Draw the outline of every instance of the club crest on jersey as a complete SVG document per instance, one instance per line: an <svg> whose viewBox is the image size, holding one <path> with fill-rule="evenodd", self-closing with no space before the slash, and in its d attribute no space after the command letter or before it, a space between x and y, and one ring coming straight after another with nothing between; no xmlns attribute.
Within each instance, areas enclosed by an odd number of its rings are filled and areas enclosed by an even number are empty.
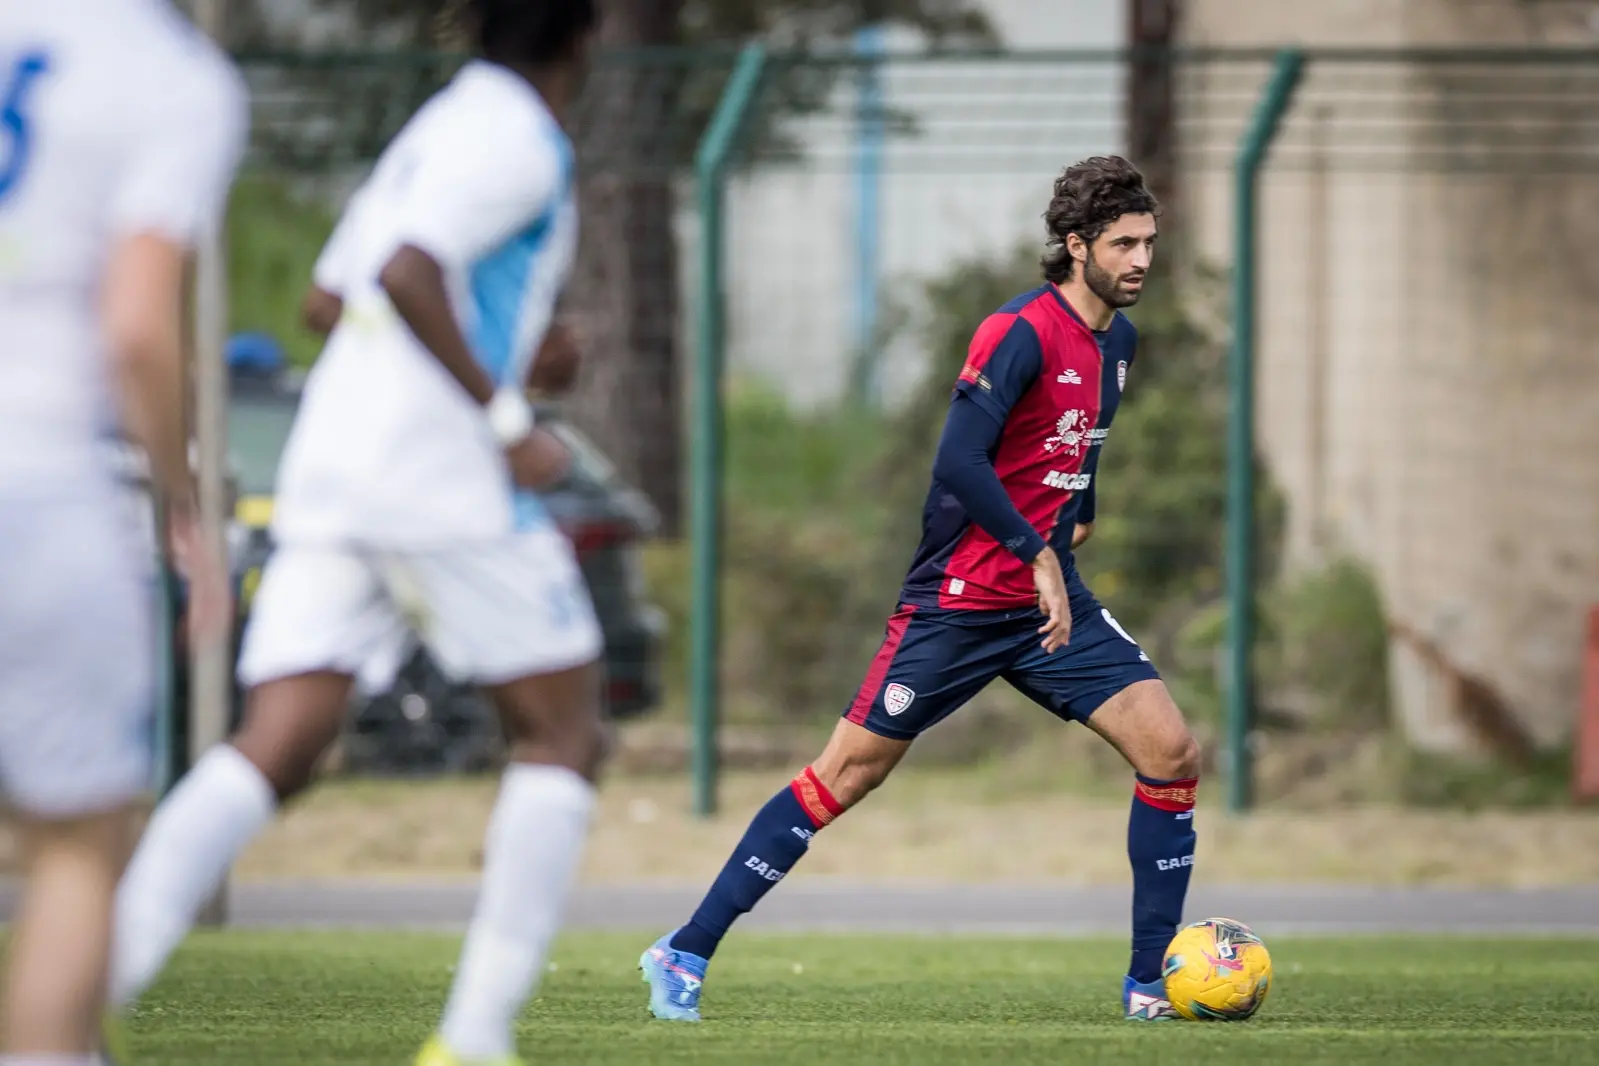
<svg viewBox="0 0 1599 1066"><path fill-rule="evenodd" d="M915 692L905 685L898 683L891 683L886 687L883 697L885 709L890 716L896 716L904 712L911 705L915 698Z"/></svg>
<svg viewBox="0 0 1599 1066"><path fill-rule="evenodd" d="M1128 363L1124 360L1120 360L1117 365L1117 375L1118 391L1124 391L1128 368Z"/></svg>
<svg viewBox="0 0 1599 1066"><path fill-rule="evenodd" d="M1044 448L1046 454L1052 454L1063 449L1073 455L1081 454L1082 448L1087 441L1089 434L1086 411L1079 409L1065 411L1056 423L1054 435L1045 439Z"/></svg>
<svg viewBox="0 0 1599 1066"><path fill-rule="evenodd" d="M1057 378L1057 382L1063 384L1082 384L1082 379L1079 373L1075 369L1068 367Z"/></svg>

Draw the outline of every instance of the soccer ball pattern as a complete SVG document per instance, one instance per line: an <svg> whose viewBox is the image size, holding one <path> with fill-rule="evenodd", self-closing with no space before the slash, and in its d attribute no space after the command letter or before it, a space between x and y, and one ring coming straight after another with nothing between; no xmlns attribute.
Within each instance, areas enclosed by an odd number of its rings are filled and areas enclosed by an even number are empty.
<svg viewBox="0 0 1599 1066"><path fill-rule="evenodd" d="M1256 1013L1268 996L1272 978L1272 962L1263 941L1244 924L1221 917L1197 922L1180 929L1167 948L1164 965L1164 979L1167 998L1177 1013L1187 1020L1242 1021Z"/></svg>

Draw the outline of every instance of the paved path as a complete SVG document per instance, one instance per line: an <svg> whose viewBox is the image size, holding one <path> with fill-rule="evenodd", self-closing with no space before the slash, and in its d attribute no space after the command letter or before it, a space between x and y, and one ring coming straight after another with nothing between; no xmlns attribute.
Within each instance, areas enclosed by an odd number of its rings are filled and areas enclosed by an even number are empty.
<svg viewBox="0 0 1599 1066"><path fill-rule="evenodd" d="M1186 913L1195 918L1210 914L1235 916L1265 933L1460 932L1599 935L1599 886L1525 891L1286 886L1198 887L1192 891ZM793 931L980 932L999 934L1124 934L1129 903L1126 891L1118 888L898 885L801 879L780 887L743 923L743 927ZM233 888L230 917L234 925L253 927L297 926L458 928L467 921L476 891L471 885L334 882L242 884ZM681 922L699 900L697 886L592 886L579 889L567 916L571 927L659 930ZM0 889L0 911L11 911L11 892Z"/></svg>

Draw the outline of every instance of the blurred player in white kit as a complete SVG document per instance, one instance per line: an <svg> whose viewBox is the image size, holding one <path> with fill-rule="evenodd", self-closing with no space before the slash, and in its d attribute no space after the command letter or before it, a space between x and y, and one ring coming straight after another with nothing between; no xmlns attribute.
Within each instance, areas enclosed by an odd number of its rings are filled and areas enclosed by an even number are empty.
<svg viewBox="0 0 1599 1066"><path fill-rule="evenodd" d="M119 892L112 1006L126 1006L152 982L240 851L272 820L280 803L307 787L320 757L339 735L352 684L382 685L419 638L445 670L481 686L500 710L511 756L486 835L481 894L438 1032L420 1054L418 1066L511 1066L515 1059L514 1022L541 972L585 841L605 739L600 707L601 634L571 547L534 493L562 476L570 459L556 437L537 426L525 392L533 356L544 347L577 244L573 149L559 121L576 96L598 14L594 0L462 0L478 54L396 134L342 220L316 279L328 311L309 318L332 333L307 383L278 478L273 529L276 546L255 599L238 670L249 691L240 731L201 759L155 813Z"/></svg>
<svg viewBox="0 0 1599 1066"><path fill-rule="evenodd" d="M167 502L175 551L190 583L194 626L215 636L228 623L227 586L222 562L206 553L197 534L183 407L181 345L187 259L220 217L248 128L247 93L231 63L164 0L7 0L0 4L0 786L19 819L26 883L10 940L4 1016L4 1066L96 1064L117 881L131 844L130 804L151 788L155 648L150 547L115 478L107 439L118 428L145 450L156 487Z"/></svg>

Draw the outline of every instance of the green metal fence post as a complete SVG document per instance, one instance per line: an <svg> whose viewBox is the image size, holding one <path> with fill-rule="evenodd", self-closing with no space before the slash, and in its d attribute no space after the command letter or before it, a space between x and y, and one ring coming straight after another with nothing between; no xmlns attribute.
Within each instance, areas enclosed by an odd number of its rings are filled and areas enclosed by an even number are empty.
<svg viewBox="0 0 1599 1066"><path fill-rule="evenodd" d="M1305 61L1304 52L1291 49L1279 53L1263 95L1240 145L1235 167L1235 258L1233 272L1233 341L1230 356L1231 413L1229 418L1226 577L1229 623L1227 707L1228 807L1236 813L1250 806L1252 770L1249 744L1253 713L1252 649L1254 637L1254 371L1257 315L1257 229L1259 174L1299 84Z"/></svg>
<svg viewBox="0 0 1599 1066"><path fill-rule="evenodd" d="M698 334L693 390L691 461L692 596L689 677L695 814L713 815L717 803L720 615L719 584L722 491L723 372L725 337L723 278L723 188L727 163L758 90L766 62L765 47L752 43L741 50L717 107L696 151L695 168L698 212L701 224L699 259Z"/></svg>

